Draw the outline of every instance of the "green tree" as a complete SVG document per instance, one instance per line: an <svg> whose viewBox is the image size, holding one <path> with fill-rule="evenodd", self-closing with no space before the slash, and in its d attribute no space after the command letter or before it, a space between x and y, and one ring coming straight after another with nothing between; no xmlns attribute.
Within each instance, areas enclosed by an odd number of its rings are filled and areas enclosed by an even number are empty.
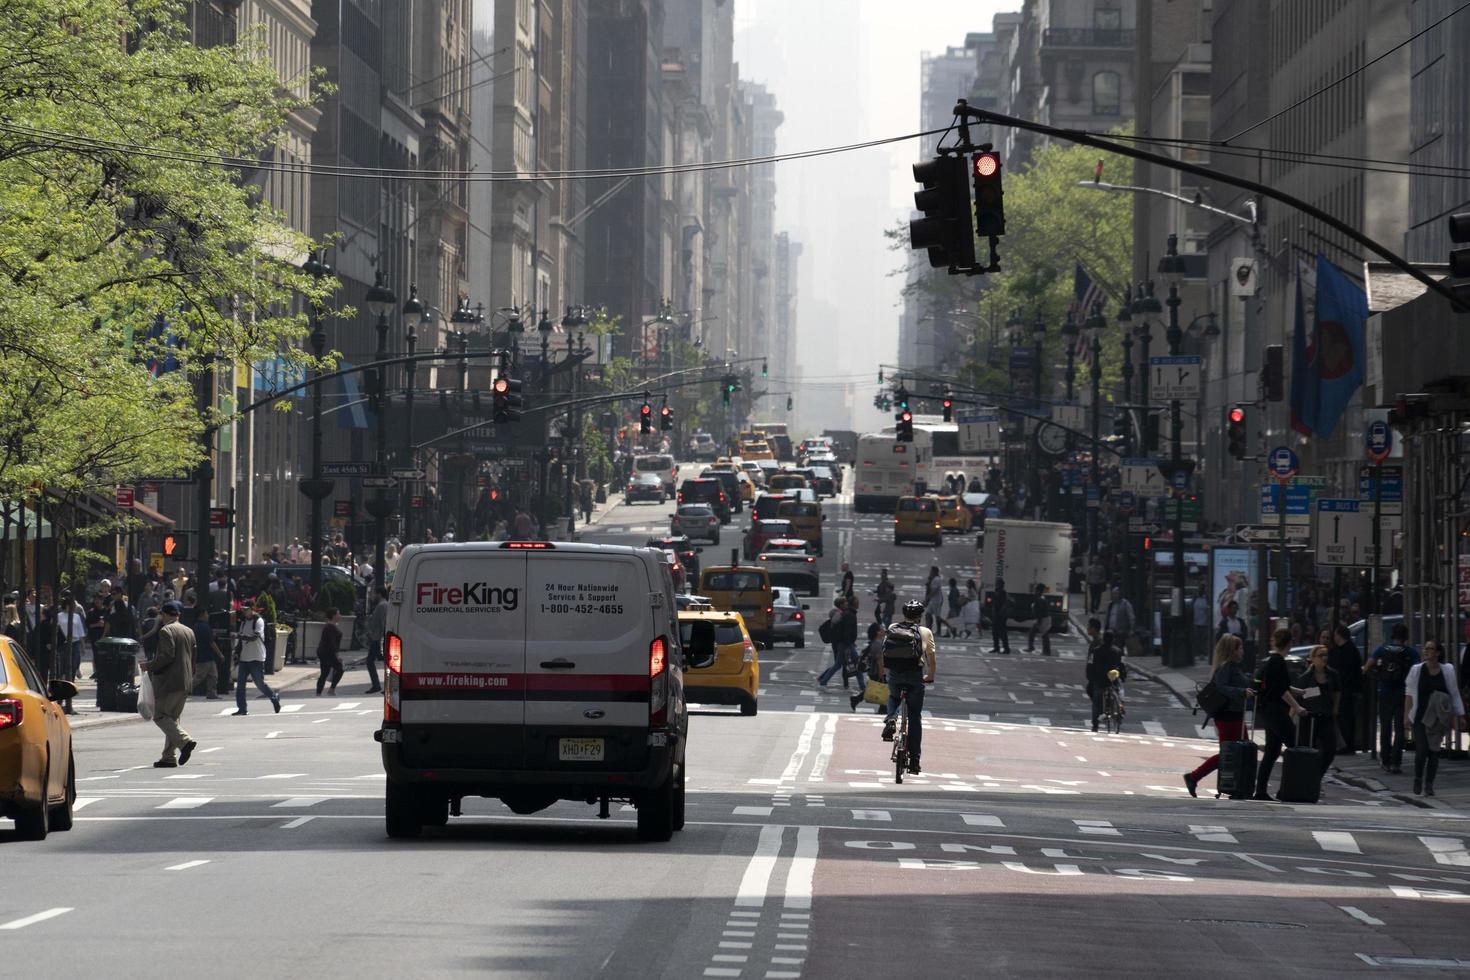
<svg viewBox="0 0 1470 980"><path fill-rule="evenodd" d="M284 92L259 36L246 37L239 45L202 49L189 44L181 0L11 0L0 24L0 230L0 499L17 499L41 487L62 497L143 476L177 474L198 461L201 428L215 420L196 410L190 379L206 364L228 365L278 355L304 361L294 342L305 333L305 318L293 304L298 293L322 302L333 284L314 282L297 268L311 245L239 179L243 168L276 141L287 114L304 103Z"/></svg>

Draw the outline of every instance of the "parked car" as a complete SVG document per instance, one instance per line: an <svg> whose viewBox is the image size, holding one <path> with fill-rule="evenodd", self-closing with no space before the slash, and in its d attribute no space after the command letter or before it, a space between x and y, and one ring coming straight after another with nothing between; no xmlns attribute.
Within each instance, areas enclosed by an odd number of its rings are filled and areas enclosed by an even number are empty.
<svg viewBox="0 0 1470 980"><path fill-rule="evenodd" d="M664 503L667 498L664 482L658 472L643 472L634 474L627 484L625 490L625 502L630 503L642 500L651 500L660 504Z"/></svg>
<svg viewBox="0 0 1470 980"><path fill-rule="evenodd" d="M670 533L676 535L684 535L691 539L696 538L709 541L717 546L720 542L720 521L715 511L710 505L702 503L680 504L671 517Z"/></svg>
<svg viewBox="0 0 1470 980"><path fill-rule="evenodd" d="M772 643L781 642L792 642L797 649L804 649L806 623L805 614L809 609L809 605L801 603L794 589L788 586L773 586L773 611L774 621L771 637Z"/></svg>

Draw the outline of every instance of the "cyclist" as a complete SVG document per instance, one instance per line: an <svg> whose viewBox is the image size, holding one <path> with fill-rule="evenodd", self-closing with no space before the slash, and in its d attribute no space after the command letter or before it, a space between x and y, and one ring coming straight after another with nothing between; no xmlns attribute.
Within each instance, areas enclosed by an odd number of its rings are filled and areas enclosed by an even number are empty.
<svg viewBox="0 0 1470 980"><path fill-rule="evenodd" d="M1105 693L1111 682L1108 676L1110 671L1117 670L1122 678L1126 679L1126 667L1123 652L1116 644L1116 639L1112 631L1102 632L1100 621L1095 617L1089 619L1087 629L1089 640L1086 669L1087 690L1092 701L1092 731L1097 732L1099 718L1102 714Z"/></svg>
<svg viewBox="0 0 1470 980"><path fill-rule="evenodd" d="M890 625L876 666L881 673L886 670L890 692L887 717L882 732L883 741L892 741L896 727L901 692L907 691L908 747L908 772L920 774L921 722L925 685L934 683L936 668L935 640L932 631L920 624L926 608L924 601L910 600L902 606L902 621Z"/></svg>

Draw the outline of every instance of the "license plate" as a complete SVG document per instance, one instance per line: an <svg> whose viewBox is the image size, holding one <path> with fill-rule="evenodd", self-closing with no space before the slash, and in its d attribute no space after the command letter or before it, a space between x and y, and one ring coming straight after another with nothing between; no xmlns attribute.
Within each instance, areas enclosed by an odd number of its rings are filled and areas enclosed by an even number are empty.
<svg viewBox="0 0 1470 980"><path fill-rule="evenodd" d="M604 761L604 738L561 738L559 742L559 761L585 762Z"/></svg>

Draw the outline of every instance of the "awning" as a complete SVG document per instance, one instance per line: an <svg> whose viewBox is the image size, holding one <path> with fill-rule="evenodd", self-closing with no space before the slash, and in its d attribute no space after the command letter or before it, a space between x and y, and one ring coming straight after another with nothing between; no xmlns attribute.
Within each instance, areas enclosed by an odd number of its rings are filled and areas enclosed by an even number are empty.
<svg viewBox="0 0 1470 980"><path fill-rule="evenodd" d="M21 522L25 523L25 537L29 540L40 538L52 538L54 529L49 521L39 520L36 512L28 508L23 508L18 504L2 504L0 508L0 534L8 541L19 541L21 534Z"/></svg>

